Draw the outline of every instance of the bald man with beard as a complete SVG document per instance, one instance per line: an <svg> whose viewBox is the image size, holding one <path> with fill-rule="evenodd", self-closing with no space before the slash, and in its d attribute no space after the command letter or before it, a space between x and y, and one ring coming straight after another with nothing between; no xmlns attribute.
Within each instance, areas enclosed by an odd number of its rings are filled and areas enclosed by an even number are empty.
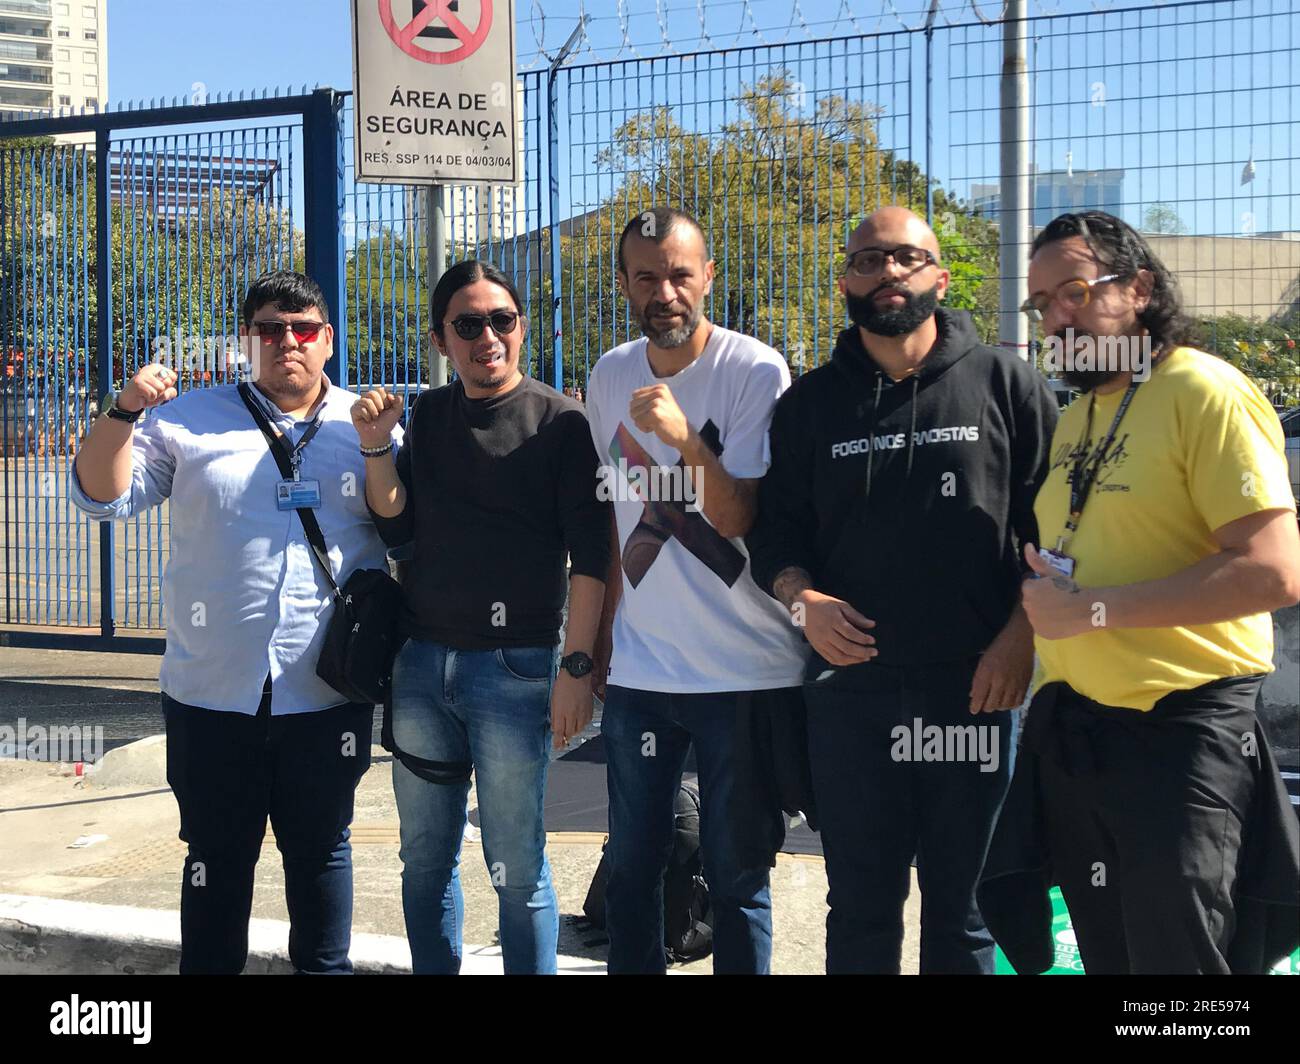
<svg viewBox="0 0 1300 1064"><path fill-rule="evenodd" d="M901 207L884 207L860 223L849 240L840 288L852 326L840 333L830 361L802 376L777 402L771 428L771 465L759 488L758 516L747 540L755 582L784 606L813 649L804 684L814 785L828 876L827 972L899 973L903 914L915 857L922 896L921 973L992 973L994 945L975 904L974 890L1009 777L1014 717L1000 712L1021 705L1033 671L1032 633L1020 603L1021 543L1038 542L1032 503L1046 472L1057 407L1043 377L1015 354L981 343L968 313L940 308L950 282L935 235L920 217Z"/></svg>

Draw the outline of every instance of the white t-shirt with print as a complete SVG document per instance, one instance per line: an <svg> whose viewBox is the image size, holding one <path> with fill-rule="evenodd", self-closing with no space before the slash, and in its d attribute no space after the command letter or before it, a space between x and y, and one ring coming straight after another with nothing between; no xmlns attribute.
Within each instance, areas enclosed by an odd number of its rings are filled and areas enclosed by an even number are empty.
<svg viewBox="0 0 1300 1064"><path fill-rule="evenodd" d="M598 360L589 381L586 403L595 446L602 463L610 467L604 482L613 496L623 573L622 593L615 619L609 684L669 694L767 690L800 684L808 648L784 609L753 583L743 539L724 539L684 497L682 472L659 477L657 489L637 469L676 466L681 454L652 435L638 430L628 413L634 389L666 383L693 429L711 442L728 474L739 479L760 479L770 464L768 431L775 402L791 381L785 361L775 350L753 338L715 325L698 360L669 378L654 377L644 337L615 348Z"/></svg>

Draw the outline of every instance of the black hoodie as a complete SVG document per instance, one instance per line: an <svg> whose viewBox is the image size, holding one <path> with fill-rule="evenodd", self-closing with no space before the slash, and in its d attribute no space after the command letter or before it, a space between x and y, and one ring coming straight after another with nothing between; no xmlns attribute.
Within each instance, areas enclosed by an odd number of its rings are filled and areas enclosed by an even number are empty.
<svg viewBox="0 0 1300 1064"><path fill-rule="evenodd" d="M807 569L817 590L842 599L874 621L878 657L860 668L958 661L982 652L1008 620L1019 598L1024 541L1038 543L1032 504L1046 472L1058 407L1042 375L1015 355L981 343L966 312L939 309L937 343L914 375L896 383L867 354L856 326L840 333L830 362L803 375L777 402L771 427L772 463L760 486L758 518L747 540L754 580L770 594L774 578L790 565ZM815 655L809 671L826 667Z"/></svg>

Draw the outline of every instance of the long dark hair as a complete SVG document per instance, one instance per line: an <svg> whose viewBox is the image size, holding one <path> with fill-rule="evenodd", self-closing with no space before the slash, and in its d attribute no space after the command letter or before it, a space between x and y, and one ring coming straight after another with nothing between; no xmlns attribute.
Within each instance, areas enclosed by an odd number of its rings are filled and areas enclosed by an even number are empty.
<svg viewBox="0 0 1300 1064"><path fill-rule="evenodd" d="M1184 312L1176 280L1139 233L1118 217L1094 209L1064 214L1054 219L1039 232L1032 245L1030 258L1048 244L1076 236L1083 238L1105 272L1115 274L1127 281L1143 268L1153 275L1153 285L1148 305L1137 316L1139 322L1147 329L1157 352L1188 342L1193 325Z"/></svg>
<svg viewBox="0 0 1300 1064"><path fill-rule="evenodd" d="M444 321L449 303L457 291L480 280L486 280L501 286L509 293L520 316L526 314L520 296L510 279L492 263L470 258L457 263L445 271L435 287L431 302L432 330L441 343L444 332Z"/></svg>

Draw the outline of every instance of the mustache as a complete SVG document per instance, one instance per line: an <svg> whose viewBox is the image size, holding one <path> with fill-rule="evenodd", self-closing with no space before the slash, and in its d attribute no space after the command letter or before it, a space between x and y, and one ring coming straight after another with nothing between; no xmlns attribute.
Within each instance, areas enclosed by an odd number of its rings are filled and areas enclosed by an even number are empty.
<svg viewBox="0 0 1300 1064"><path fill-rule="evenodd" d="M866 294L863 298L868 299L872 299L881 292L886 291L895 292L909 299L914 294L905 286L894 283L885 283L878 286Z"/></svg>

